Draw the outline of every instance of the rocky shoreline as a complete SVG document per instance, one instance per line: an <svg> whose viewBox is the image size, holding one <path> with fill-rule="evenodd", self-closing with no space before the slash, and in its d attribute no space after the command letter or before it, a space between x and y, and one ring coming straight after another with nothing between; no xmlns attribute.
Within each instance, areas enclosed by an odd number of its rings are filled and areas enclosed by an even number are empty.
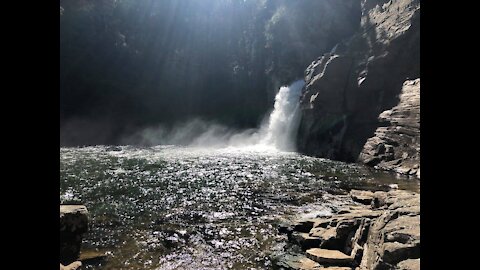
<svg viewBox="0 0 480 270"><path fill-rule="evenodd" d="M400 269L407 270L420 269L420 194L413 192L401 190L381 191L374 192L368 191L353 190L344 198L350 202L331 215L309 219L302 219L279 227L279 232L288 235L290 250L296 250L296 252L289 252L278 259L277 266L281 269L293 269L297 270L318 269L344 270L351 269L359 270L374 269Z"/></svg>

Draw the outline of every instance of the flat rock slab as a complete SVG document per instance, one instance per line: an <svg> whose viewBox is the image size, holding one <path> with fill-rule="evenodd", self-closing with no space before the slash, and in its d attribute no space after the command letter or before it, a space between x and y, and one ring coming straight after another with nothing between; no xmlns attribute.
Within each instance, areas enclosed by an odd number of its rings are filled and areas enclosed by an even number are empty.
<svg viewBox="0 0 480 270"><path fill-rule="evenodd" d="M279 261L278 266L285 267L283 268L294 270L315 270L322 269L322 266L316 262L302 255L286 255Z"/></svg>
<svg viewBox="0 0 480 270"><path fill-rule="evenodd" d="M75 270L82 266L82 263L80 261L76 261L72 263L65 266L61 264L60 265L60 270Z"/></svg>
<svg viewBox="0 0 480 270"><path fill-rule="evenodd" d="M88 214L88 210L87 210L86 206L82 205L60 205L60 218L61 218L66 215L71 214L77 214L75 213L84 214Z"/></svg>
<svg viewBox="0 0 480 270"><path fill-rule="evenodd" d="M332 250L317 248L313 248L306 251L307 255L307 257L319 263L325 263L337 265L348 265L352 263L353 262L353 258L337 250Z"/></svg>
<svg viewBox="0 0 480 270"><path fill-rule="evenodd" d="M79 260L85 263L89 263L92 262L92 263L103 260L108 256L103 252L91 250L87 251L81 251L81 252L79 256Z"/></svg>
<svg viewBox="0 0 480 270"><path fill-rule="evenodd" d="M399 270L420 270L420 259L409 259L403 261L396 265Z"/></svg>

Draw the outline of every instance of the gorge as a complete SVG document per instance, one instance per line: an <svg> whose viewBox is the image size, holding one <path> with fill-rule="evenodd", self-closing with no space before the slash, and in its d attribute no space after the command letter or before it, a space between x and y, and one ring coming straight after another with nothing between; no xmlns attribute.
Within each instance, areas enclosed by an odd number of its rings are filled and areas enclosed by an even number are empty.
<svg viewBox="0 0 480 270"><path fill-rule="evenodd" d="M172 1L111 1L87 2L63 0L61 4L61 23L60 48L61 146L140 143L131 139L144 130L151 130L159 124L168 129L196 119L237 130L258 128L268 111L277 89L303 77L306 83L302 91L300 114L301 120L295 145L298 151L311 155L350 162L357 162L419 176L419 66L420 1L363 1L212 1L202 2L188 1L180 5ZM142 23L182 27L174 33L163 33L168 28L160 28L156 34L149 29L140 28ZM408 105L401 104L402 95L409 95ZM406 90L401 89L409 81L418 80ZM198 35L203 28L209 36ZM133 19L119 21L128 14ZM115 68L104 68L116 61ZM386 114L396 106L393 114ZM205 20L205 16L212 16L210 21Z"/></svg>
<svg viewBox="0 0 480 270"><path fill-rule="evenodd" d="M83 239L65 232L71 225L61 227L62 238L76 239L73 254L70 244L61 243L62 263L66 265L79 258L84 264L81 269L420 269L420 0L187 0L183 1L167 0L60 0L60 201L64 209L81 209L82 227ZM92 263L86 254L102 254Z"/></svg>

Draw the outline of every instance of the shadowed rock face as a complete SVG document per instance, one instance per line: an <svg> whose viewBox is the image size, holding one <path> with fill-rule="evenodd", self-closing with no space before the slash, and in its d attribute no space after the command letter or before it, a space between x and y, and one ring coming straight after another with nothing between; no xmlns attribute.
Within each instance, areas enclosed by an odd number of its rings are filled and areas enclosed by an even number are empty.
<svg viewBox="0 0 480 270"><path fill-rule="evenodd" d="M405 85L419 88L419 80L409 81L420 77L420 42L419 38L420 28L420 1L413 0L386 1L382 0L363 0L362 5L362 16L360 29L353 37L336 45L331 52L322 56L310 64L305 73L305 85L301 99L302 118L297 139L298 149L306 154L353 162L358 160L373 166L390 160L379 155L396 149L384 145L379 147L383 137L393 140L389 145L394 147L415 141L414 146L407 151L409 158L401 157L411 169L418 163L419 151L419 109L411 104L410 99L419 100L418 90L405 89ZM381 134L384 126L390 133L384 136L377 134L378 139L373 139L376 131ZM396 154L404 155L402 150L394 152L392 160L400 158ZM405 169L398 169L402 173L406 173ZM403 138L408 132L408 140ZM386 165L380 168L390 168ZM394 113L387 115L389 111Z"/></svg>
<svg viewBox="0 0 480 270"><path fill-rule="evenodd" d="M385 127L379 127L375 132L375 136L367 140L367 141L358 159L363 163L387 170L393 170L399 173L414 175L420 178L420 83L420 79L405 81L403 86L399 104L390 110L386 110L380 114L379 119L388 125Z"/></svg>

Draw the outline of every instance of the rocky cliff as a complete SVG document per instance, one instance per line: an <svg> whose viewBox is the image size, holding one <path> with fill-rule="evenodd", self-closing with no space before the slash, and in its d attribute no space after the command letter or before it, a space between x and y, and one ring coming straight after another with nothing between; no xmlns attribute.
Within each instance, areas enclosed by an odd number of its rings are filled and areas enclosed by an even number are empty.
<svg viewBox="0 0 480 270"><path fill-rule="evenodd" d="M419 175L420 137L419 100L420 78L420 0L398 0L394 1L376 0L363 0L361 4L362 14L359 30L355 35L339 43L328 53L320 57L309 65L305 72L305 85L301 99L302 118L297 139L299 151L312 155L353 162L358 161L385 169L394 169L398 172Z"/></svg>
<svg viewBox="0 0 480 270"><path fill-rule="evenodd" d="M374 136L368 139L359 157L360 161L366 164L374 166L381 169L392 170L399 173L406 174L415 175L420 179L420 168L419 166L420 158L420 79L405 81L401 92L399 104L390 110L386 110L380 114L379 120L387 125L377 128Z"/></svg>

